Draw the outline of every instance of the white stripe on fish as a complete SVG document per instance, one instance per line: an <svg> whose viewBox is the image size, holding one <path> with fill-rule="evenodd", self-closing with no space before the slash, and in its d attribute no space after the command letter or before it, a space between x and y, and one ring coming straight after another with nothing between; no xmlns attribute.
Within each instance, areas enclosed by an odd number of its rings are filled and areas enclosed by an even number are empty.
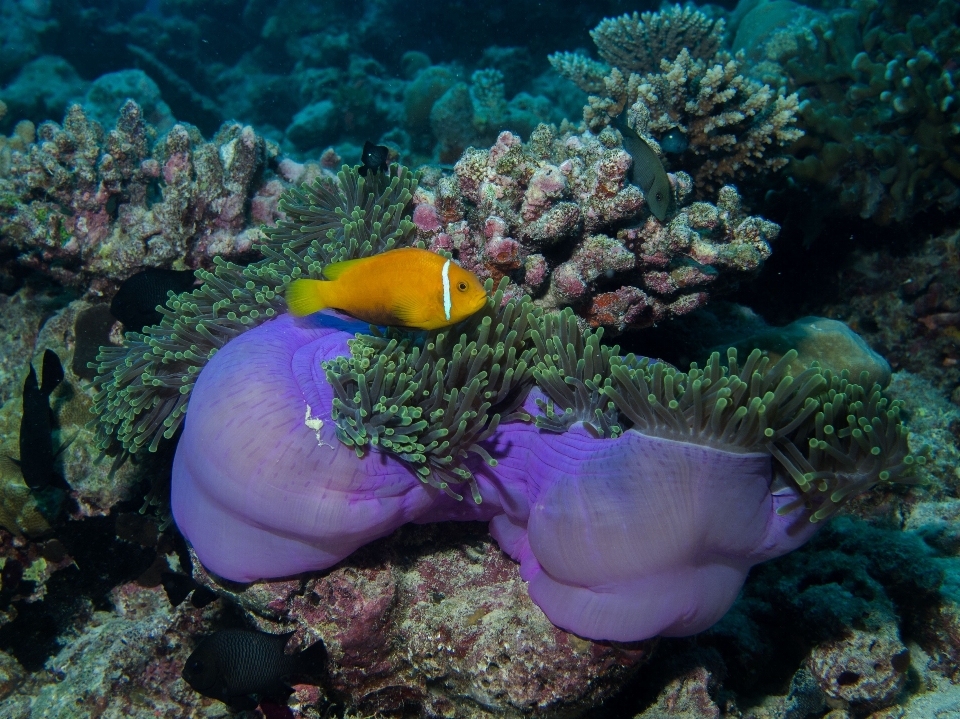
<svg viewBox="0 0 960 719"><path fill-rule="evenodd" d="M444 311L446 320L450 321L452 305L450 287L449 271L451 260L447 259L442 268L443 301Z"/></svg>

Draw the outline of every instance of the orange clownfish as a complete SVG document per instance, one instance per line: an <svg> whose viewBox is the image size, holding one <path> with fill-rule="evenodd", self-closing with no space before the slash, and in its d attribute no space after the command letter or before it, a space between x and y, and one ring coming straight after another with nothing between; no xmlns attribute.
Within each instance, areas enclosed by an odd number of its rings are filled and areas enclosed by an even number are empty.
<svg viewBox="0 0 960 719"><path fill-rule="evenodd" d="M328 281L305 279L296 280L287 288L286 299L290 312L296 316L305 316L326 308L336 308L370 324L400 326L424 330L433 330L454 324L470 316L486 305L487 293L477 276L436 253L416 248L400 248L365 258L330 264L322 270Z"/></svg>

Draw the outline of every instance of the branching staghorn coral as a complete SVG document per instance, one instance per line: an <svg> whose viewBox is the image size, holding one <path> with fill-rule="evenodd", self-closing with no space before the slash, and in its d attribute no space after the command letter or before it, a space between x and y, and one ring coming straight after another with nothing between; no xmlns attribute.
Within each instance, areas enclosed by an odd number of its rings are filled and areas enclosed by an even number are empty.
<svg viewBox="0 0 960 719"><path fill-rule="evenodd" d="M643 434L741 452L767 452L777 460L779 481L791 482L803 496L780 510L784 514L805 506L812 521L822 521L836 512L845 500L880 483L917 481L905 475L912 465L926 460L910 454L900 417L901 403L884 398L877 383L868 389L852 381L846 371L838 374L815 365L792 377L789 367L798 355L793 349L772 366L760 350L753 350L741 367L735 349L728 350L726 367L721 362L719 353L713 353L702 370L694 362L688 372L632 355L618 356L619 348L599 345L599 332L581 333L569 308L557 318L543 318L548 340L537 342L540 355L534 374L551 403L538 403L544 414L535 418L538 427L561 433L578 421L586 422L594 435L615 438L631 427ZM554 405L565 413L557 415Z"/></svg>
<svg viewBox="0 0 960 719"><path fill-rule="evenodd" d="M555 72L572 81L585 92L591 95L601 94L605 89L605 78L610 72L609 66L578 53L572 52L556 52L547 57Z"/></svg>
<svg viewBox="0 0 960 719"><path fill-rule="evenodd" d="M154 452L162 438L171 438L183 420L193 383L206 362L232 338L283 311L282 289L297 277L319 278L325 264L372 255L413 242L413 226L405 214L418 178L405 167L393 166L388 174L359 175L356 168L343 167L335 183L319 178L312 184L289 190L280 204L287 217L274 228L263 228L268 240L260 246L266 258L246 267L216 259L213 271L197 270L202 287L168 299L161 324L146 329L145 333L128 332L123 347L102 347L94 381L97 440L102 450L109 450L117 440L124 451L134 453L146 446Z"/></svg>
<svg viewBox="0 0 960 719"><path fill-rule="evenodd" d="M712 19L693 6L675 5L662 11L627 14L616 18L604 18L590 34L602 59L610 65L626 72L641 74L657 72L663 59L675 59L684 49L694 57L709 60L718 52L726 24L723 19Z"/></svg>
<svg viewBox="0 0 960 719"><path fill-rule="evenodd" d="M600 114L618 115L621 108L629 108L634 127L641 135L656 140L680 133L682 151L668 155L669 162L690 172L700 193L714 191L719 184L732 179L782 169L789 160L784 156L767 153L773 147L783 147L803 136L802 131L793 127L799 107L797 94L775 96L773 89L744 76L739 60L721 52L709 63L693 57L684 49L673 62L662 61L660 73L651 73L642 78L632 74L626 83L608 84L611 96L595 101L591 98L592 117L604 122Z"/></svg>
<svg viewBox="0 0 960 719"><path fill-rule="evenodd" d="M610 79L612 67L616 69L613 75L623 81L633 73L640 76L658 71L662 60L673 60L685 49L696 58L710 60L718 52L723 36L725 24L724 19L712 19L692 6L675 5L662 11L627 14L614 18L606 18L590 33L604 62L598 62L578 53L560 52L552 54L548 58L555 71L573 82L590 95L603 95L608 88L608 83L620 81Z"/></svg>
<svg viewBox="0 0 960 719"><path fill-rule="evenodd" d="M603 59L611 66L604 77L602 64L564 52L550 57L556 71L574 81L590 95L583 117L589 128L596 133L633 105L635 109L634 127L649 140L662 144L669 169L682 169L693 175L700 198L714 191L726 181L781 169L788 160L772 152L798 139L803 133L793 127L799 107L797 95L777 95L772 89L745 76L741 58L719 50L725 24L689 7L674 6L672 10L603 20L591 34Z"/></svg>
<svg viewBox="0 0 960 719"><path fill-rule="evenodd" d="M332 413L339 439L362 455L366 446L377 446L412 465L421 480L441 489L458 500L462 498L448 486L469 481L474 501L480 503L479 488L462 461L472 452L494 467L496 463L479 444L493 434L501 422L529 418L517 410L532 385L534 350L529 338L538 315L528 297L503 302L506 280L490 298L486 309L457 325L418 336L391 329L384 335L362 335L350 341L351 355L323 363L327 378L335 393ZM493 280L486 280L488 294L493 288Z"/></svg>

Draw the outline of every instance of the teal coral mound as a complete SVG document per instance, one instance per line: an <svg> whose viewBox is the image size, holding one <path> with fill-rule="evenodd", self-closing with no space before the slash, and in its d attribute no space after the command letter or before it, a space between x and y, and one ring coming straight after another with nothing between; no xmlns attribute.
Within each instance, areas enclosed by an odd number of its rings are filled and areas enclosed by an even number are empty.
<svg viewBox="0 0 960 719"><path fill-rule="evenodd" d="M530 418L519 409L533 383L534 346L532 340L539 315L528 296L503 302L505 279L488 300L487 307L458 325L424 334L389 329L386 334L361 335L350 341L351 355L330 360L322 364L335 394L332 409L338 439L362 454L371 446L393 454L413 468L422 481L440 489L456 499L463 499L449 486L468 482L475 502L480 504L480 492L465 459L475 453L492 467L497 463L480 444L494 434L501 422ZM486 280L487 293L493 289L492 280Z"/></svg>
<svg viewBox="0 0 960 719"><path fill-rule="evenodd" d="M135 453L145 447L154 452L163 438L171 438L182 422L196 377L212 356L233 338L284 311L283 290L293 280L300 277L318 278L325 264L369 256L392 248L414 244L414 235L407 211L417 184L417 175L405 167L393 165L388 172L362 177L356 167L344 167L333 181L320 178L287 192L279 204L288 217L273 228L262 228L267 240L260 246L265 258L246 267L216 259L213 271L197 270L197 277L204 282L198 289L172 297L160 309L164 316L160 324L146 329L144 333L127 332L123 347L102 347L97 359L92 427L100 449L114 451L118 442L124 453Z"/></svg>
<svg viewBox="0 0 960 719"><path fill-rule="evenodd" d="M901 417L902 403L884 398L879 383L868 384L868 373L861 373L859 385L845 371L838 373L815 365L793 375L790 371L798 352L790 349L775 364L756 348L740 366L735 348L728 350L725 366L716 352L701 370L694 362L687 373L650 359L618 355L618 349L600 345L600 332L580 330L570 309L557 318L545 318L546 339L538 339L540 353L534 375L549 401L537 400L543 414L535 418L538 427L561 433L580 420L595 437L615 438L631 427L645 435L740 452L766 452L777 461L777 482L792 484L799 493L798 499L781 507L783 515L803 507L815 523L833 515L845 501L879 483L913 483L908 470L925 459L911 455Z"/></svg>

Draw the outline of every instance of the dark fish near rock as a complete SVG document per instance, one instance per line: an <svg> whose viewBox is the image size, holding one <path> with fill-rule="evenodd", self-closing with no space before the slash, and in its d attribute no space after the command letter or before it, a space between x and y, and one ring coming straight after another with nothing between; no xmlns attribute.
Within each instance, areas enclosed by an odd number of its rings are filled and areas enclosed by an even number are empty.
<svg viewBox="0 0 960 719"><path fill-rule="evenodd" d="M160 581L172 606L177 607L193 592L191 603L195 608L203 608L216 600L218 595L210 589L201 585L188 575L176 572L161 572Z"/></svg>
<svg viewBox="0 0 960 719"><path fill-rule="evenodd" d="M389 148L385 146L375 145L368 140L364 144L361 160L361 165L358 171L360 175L365 176L370 172L380 172L387 173L389 166Z"/></svg>
<svg viewBox="0 0 960 719"><path fill-rule="evenodd" d="M670 183L659 156L638 133L627 125L625 118L621 115L617 122L617 126L623 137L624 148L633 158L630 180L643 191L645 199L653 214L662 222L666 217L672 193Z"/></svg>
<svg viewBox="0 0 960 719"><path fill-rule="evenodd" d="M287 654L283 650L293 632L277 635L246 629L228 629L216 632L204 638L190 656L183 668L182 677L196 691L204 696L222 701L235 709L253 709L264 699L286 699L292 691L290 684L297 682L296 678L311 674L311 666L326 658L322 642L318 642L296 656Z"/></svg>
<svg viewBox="0 0 960 719"><path fill-rule="evenodd" d="M121 284L110 305L110 313L124 325L126 331L142 332L145 327L159 324L162 314L157 310L157 306L165 304L170 290L177 294L191 290L194 286L195 278L193 271L180 271L151 268L133 275Z"/></svg>
<svg viewBox="0 0 960 719"><path fill-rule="evenodd" d="M49 405L49 398L54 389L64 380L64 371L58 356L51 350L47 349L44 353L42 367L42 381L39 385L32 363L23 387L22 410L19 438L19 460L14 460L20 469L26 484L32 489L41 489L46 487L58 477L53 463L58 452L53 450L51 434L54 424L53 415Z"/></svg>

